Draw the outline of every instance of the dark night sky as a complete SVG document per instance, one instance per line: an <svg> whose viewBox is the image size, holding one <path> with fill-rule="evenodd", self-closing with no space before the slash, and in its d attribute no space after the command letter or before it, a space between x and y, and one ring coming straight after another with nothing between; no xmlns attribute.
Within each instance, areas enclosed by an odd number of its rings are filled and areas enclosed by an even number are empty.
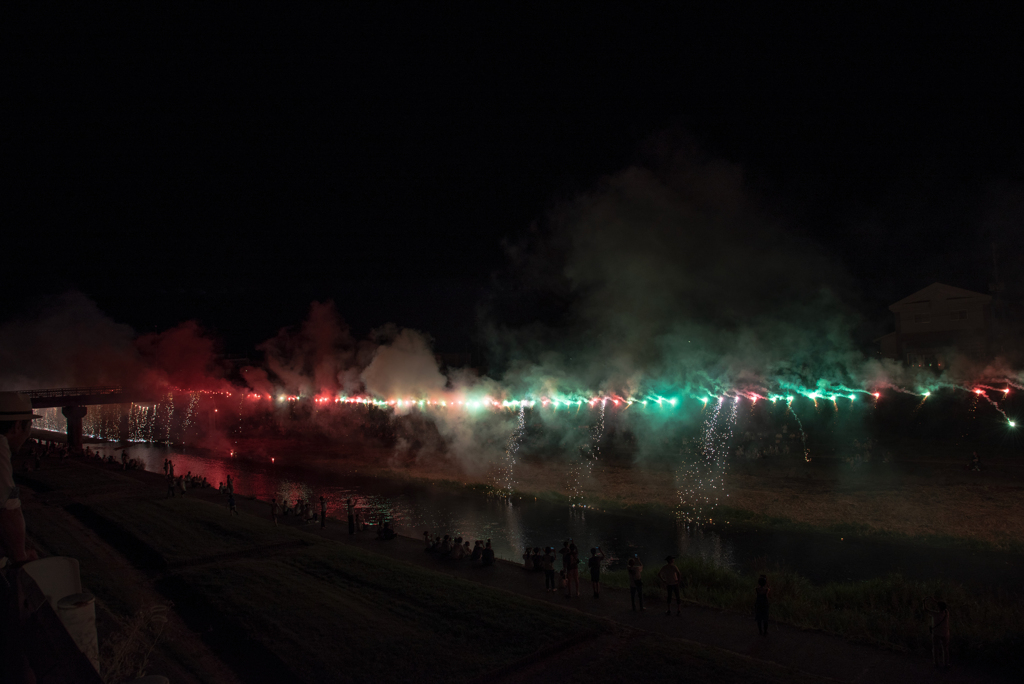
<svg viewBox="0 0 1024 684"><path fill-rule="evenodd" d="M194 318L239 352L302 320L310 301L332 299L358 333L388 321L429 331L442 351L467 349L476 328L477 302L505 261L501 244L543 220L553 206L642 158L651 140L668 131L687 136L709 154L738 164L768 213L842 262L858 285L852 297L868 316L934 280L987 291L995 239L1006 278L1020 282L1024 215L1024 120L1020 16L805 16L794 14L708 16L622 6L564 6L558 10L453 12L453 6L332 5L222 6L132 3L4 19L4 263L15 294L2 316L21 315L37 303L31 297L79 288L116 319L144 331Z"/></svg>

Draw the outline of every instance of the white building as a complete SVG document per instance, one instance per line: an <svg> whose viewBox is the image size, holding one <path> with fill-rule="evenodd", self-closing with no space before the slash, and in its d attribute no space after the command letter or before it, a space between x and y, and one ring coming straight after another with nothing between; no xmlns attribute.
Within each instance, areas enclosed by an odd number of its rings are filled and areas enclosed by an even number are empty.
<svg viewBox="0 0 1024 684"><path fill-rule="evenodd" d="M878 339L883 357L902 360L909 365L943 369L953 355L960 354L976 358L984 358L991 353L991 296L938 283L933 284L889 306L895 317L895 331Z"/></svg>

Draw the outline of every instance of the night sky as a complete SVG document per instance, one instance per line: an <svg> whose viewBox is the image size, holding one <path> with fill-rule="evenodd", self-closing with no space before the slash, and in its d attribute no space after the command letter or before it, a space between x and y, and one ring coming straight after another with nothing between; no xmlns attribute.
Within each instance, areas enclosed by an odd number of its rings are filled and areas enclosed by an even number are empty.
<svg viewBox="0 0 1024 684"><path fill-rule="evenodd" d="M1024 294L1024 90L1020 16L762 15L704 15L621 6L567 6L531 11L444 5L282 5L263 7L135 3L105 7L84 6L4 19L4 261L9 292L2 318L30 315L42 297L77 288L113 317L144 333L195 318L232 353L246 354L282 327L302 321L311 301L332 299L358 335L388 321L430 332L439 351L465 351L475 344L481 307L508 267L504 247L532 229L543 233L551 210L631 164L657 164L651 150L681 144L738 165L764 214L844 266L854 285L843 295L865 315L865 339L885 331L885 306L934 281L986 292L992 279L993 243L1009 296Z"/></svg>

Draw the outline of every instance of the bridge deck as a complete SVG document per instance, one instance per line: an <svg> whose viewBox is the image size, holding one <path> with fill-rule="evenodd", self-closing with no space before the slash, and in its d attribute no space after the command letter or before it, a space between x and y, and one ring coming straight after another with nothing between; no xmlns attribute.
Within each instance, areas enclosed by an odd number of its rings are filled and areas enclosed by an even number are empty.
<svg viewBox="0 0 1024 684"><path fill-rule="evenodd" d="M156 403L158 398L144 393L132 391L124 392L120 386L103 386L97 387L58 388L27 390L21 392L31 398L33 408L46 408L70 406L83 406L109 404L134 403Z"/></svg>

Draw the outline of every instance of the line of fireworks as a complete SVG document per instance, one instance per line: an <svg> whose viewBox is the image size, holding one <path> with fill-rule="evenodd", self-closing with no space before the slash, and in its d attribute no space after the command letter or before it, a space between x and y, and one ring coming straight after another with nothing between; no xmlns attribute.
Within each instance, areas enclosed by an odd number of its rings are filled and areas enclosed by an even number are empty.
<svg viewBox="0 0 1024 684"><path fill-rule="evenodd" d="M525 399L495 399L488 397L473 399L441 399L415 398L383 400L364 397L314 397L314 404L318 407L335 404L355 405L398 410L444 410L461 409L518 410L523 407L573 410L577 413L584 407L600 407L602 411L609 404L624 410L635 406L646 410L667 411L686 408L687 400L699 402L698 406L706 407L709 402L727 398L736 401L748 401L754 404L761 400L791 407L796 399L810 399L816 408L820 399L830 401L838 410L841 402L849 402L852 406L862 394L872 398L876 404L883 398L882 391L874 391L838 386L828 390L811 390L791 388L787 394L771 393L766 391L732 390L719 394L696 395L691 393L681 397L650 396L644 399L614 395L592 396L585 398L558 398L544 397ZM1001 393L1003 399L1010 394L1010 386L999 388L983 385L969 387L937 382L932 389L914 391L887 384L883 389L921 398L922 404L935 392L943 389L979 393L989 391ZM986 399L1003 415L1010 427L1016 426L1002 408L985 395ZM278 398L279 402L305 401L302 396L283 395ZM268 395L249 394L249 399L271 399Z"/></svg>
<svg viewBox="0 0 1024 684"><path fill-rule="evenodd" d="M913 390L890 384L880 385L872 391L839 385L826 388L811 389L788 385L781 386L782 392L771 392L762 388L752 389L734 389L715 392L708 390L688 390L673 396L654 395L638 396L624 396L616 394L592 395L535 396L519 399L499 399L488 396L471 398L449 395L445 398L427 397L415 397L382 399L365 396L331 396L277 395L277 403L292 403L310 400L316 405L344 404L392 408L504 409L517 410L521 407L559 409L580 409L584 406L594 407L607 404L624 408L635 406L667 410L682 407L690 400L704 404L722 398L732 398L746 400L756 403L760 400L789 403L799 398L814 400L824 399L837 403L841 401L855 402L859 396L873 397L876 401L881 399L885 390L918 397L930 397L938 389L950 389L962 391L975 391L979 388L1008 395L1013 384L1000 388L983 385L966 386L937 382L928 389ZM272 395L250 393L245 397L252 401L274 401Z"/></svg>

